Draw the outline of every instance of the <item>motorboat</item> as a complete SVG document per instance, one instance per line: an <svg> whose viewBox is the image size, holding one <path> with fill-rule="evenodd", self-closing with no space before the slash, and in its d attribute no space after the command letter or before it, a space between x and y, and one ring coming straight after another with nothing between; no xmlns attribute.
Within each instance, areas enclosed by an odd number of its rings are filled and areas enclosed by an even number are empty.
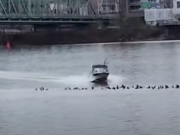
<svg viewBox="0 0 180 135"><path fill-rule="evenodd" d="M109 75L108 66L105 64L98 64L96 65L92 65L91 73L93 78L93 81L91 82L103 82L107 81Z"/></svg>

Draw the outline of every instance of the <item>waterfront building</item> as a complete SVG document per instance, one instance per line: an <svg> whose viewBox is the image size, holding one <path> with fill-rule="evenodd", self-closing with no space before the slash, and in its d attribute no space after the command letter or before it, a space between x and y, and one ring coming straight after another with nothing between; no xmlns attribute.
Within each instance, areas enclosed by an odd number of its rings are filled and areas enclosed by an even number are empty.
<svg viewBox="0 0 180 135"><path fill-rule="evenodd" d="M123 11L126 15L126 16L133 17L143 17L144 15L144 10L147 9L153 9L166 8L170 8L171 3L170 5L171 2L172 4L172 0L120 0L120 7L122 7Z"/></svg>
<svg viewBox="0 0 180 135"><path fill-rule="evenodd" d="M91 4L93 5L93 10L94 8L96 12L100 14L117 14L119 11L119 0L91 0Z"/></svg>
<svg viewBox="0 0 180 135"><path fill-rule="evenodd" d="M161 9L168 8L172 7L172 0L90 0L94 10L98 13L103 14L115 14L119 12L119 9L123 12L125 16L130 17L143 17L144 15L144 10L147 9Z"/></svg>
<svg viewBox="0 0 180 135"><path fill-rule="evenodd" d="M155 25L160 24L168 24L166 23L170 24L179 23L180 15L180 0L164 0L164 4L158 9L145 9L144 13L144 17L147 24ZM162 0L160 1L162 4Z"/></svg>

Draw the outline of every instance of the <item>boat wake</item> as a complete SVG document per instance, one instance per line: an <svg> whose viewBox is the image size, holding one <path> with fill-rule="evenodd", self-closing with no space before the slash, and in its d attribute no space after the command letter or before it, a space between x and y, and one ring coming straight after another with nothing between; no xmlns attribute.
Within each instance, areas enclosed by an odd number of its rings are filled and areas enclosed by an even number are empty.
<svg viewBox="0 0 180 135"><path fill-rule="evenodd" d="M18 72L0 71L0 81L11 81L9 80L17 81L23 83L25 81L29 81L45 83L55 83L70 86L86 86L90 84L92 80L92 78L86 74L79 75L63 76L59 77L57 76L53 76L42 74L36 73ZM123 77L115 75L109 75L108 79L108 83L115 85L121 83L124 79Z"/></svg>

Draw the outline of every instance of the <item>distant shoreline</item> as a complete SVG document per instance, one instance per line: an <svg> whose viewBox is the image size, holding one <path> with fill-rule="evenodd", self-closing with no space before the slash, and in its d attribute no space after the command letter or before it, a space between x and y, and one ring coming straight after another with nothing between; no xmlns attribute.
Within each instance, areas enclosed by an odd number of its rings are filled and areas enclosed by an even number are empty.
<svg viewBox="0 0 180 135"><path fill-rule="evenodd" d="M161 43L159 44L166 43L180 43L180 40L154 40L150 41L146 40L147 41L140 41L124 42L112 42L96 43L87 43L71 44L55 44L50 46L65 46L69 45L78 46L84 46L82 45L87 46L93 46L97 45L95 46L111 45L120 45L125 44L123 45L128 44L154 44ZM38 46L24 45L17 45L17 47L38 47L36 48L41 47L49 46L50 45L45 45L41 46L37 45ZM6 47L4 47L4 46L0 46L1 49Z"/></svg>
<svg viewBox="0 0 180 135"><path fill-rule="evenodd" d="M171 40L165 28L159 27L153 27L145 24L144 19L142 18L128 18L119 26L118 24L115 25L120 27L116 28L99 28L98 25L94 25L86 27L74 27L69 29L59 28L52 28L46 27L40 28L35 30L31 28L22 28L18 30L19 29L6 29L1 31L0 34L0 46L5 46L8 42L13 46L40 46L63 45L86 45L91 44L95 45L105 43L122 43L120 44L142 43L147 41L151 42L156 40L159 41L166 41L169 39Z"/></svg>
<svg viewBox="0 0 180 135"><path fill-rule="evenodd" d="M81 44L106 43L119 42L123 43L130 42L128 43L135 42L136 42L148 40L164 40L164 36L162 36L162 32L157 31L153 30L146 33L145 35L143 31L136 32L132 31L131 30L129 34L118 29L90 29L92 30L88 29L87 30L67 31L45 31L37 32L17 33L10 33L8 34L4 33L0 33L0 45L1 45L5 46L7 42L10 42L13 46L17 46L21 45L26 46L32 45L30 46L35 46L40 45L38 46L51 45L64 45L71 44L76 45Z"/></svg>
<svg viewBox="0 0 180 135"><path fill-rule="evenodd" d="M179 43L180 41L180 40L156 40L148 41L150 40L146 40L144 41L138 41L124 42L116 42L102 43L88 43L82 44L84 43L80 44L72 44L75 45L111 45L126 44L147 44L152 43L150 44L163 43ZM68 44L61 44L64 45L70 45Z"/></svg>

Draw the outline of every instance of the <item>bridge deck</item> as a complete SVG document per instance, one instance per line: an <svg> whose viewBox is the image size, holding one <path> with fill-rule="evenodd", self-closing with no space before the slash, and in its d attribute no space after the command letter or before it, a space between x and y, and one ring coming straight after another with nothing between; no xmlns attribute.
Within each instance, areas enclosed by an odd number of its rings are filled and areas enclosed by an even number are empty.
<svg viewBox="0 0 180 135"><path fill-rule="evenodd" d="M10 16L6 17L4 16L0 16L0 24L7 24L5 23L12 24L16 23L19 24L43 24L47 23L51 24L58 23L91 23L99 21L107 21L117 18L112 16L111 17L107 16L95 16L91 15L93 16L32 16L34 17L28 16Z"/></svg>

